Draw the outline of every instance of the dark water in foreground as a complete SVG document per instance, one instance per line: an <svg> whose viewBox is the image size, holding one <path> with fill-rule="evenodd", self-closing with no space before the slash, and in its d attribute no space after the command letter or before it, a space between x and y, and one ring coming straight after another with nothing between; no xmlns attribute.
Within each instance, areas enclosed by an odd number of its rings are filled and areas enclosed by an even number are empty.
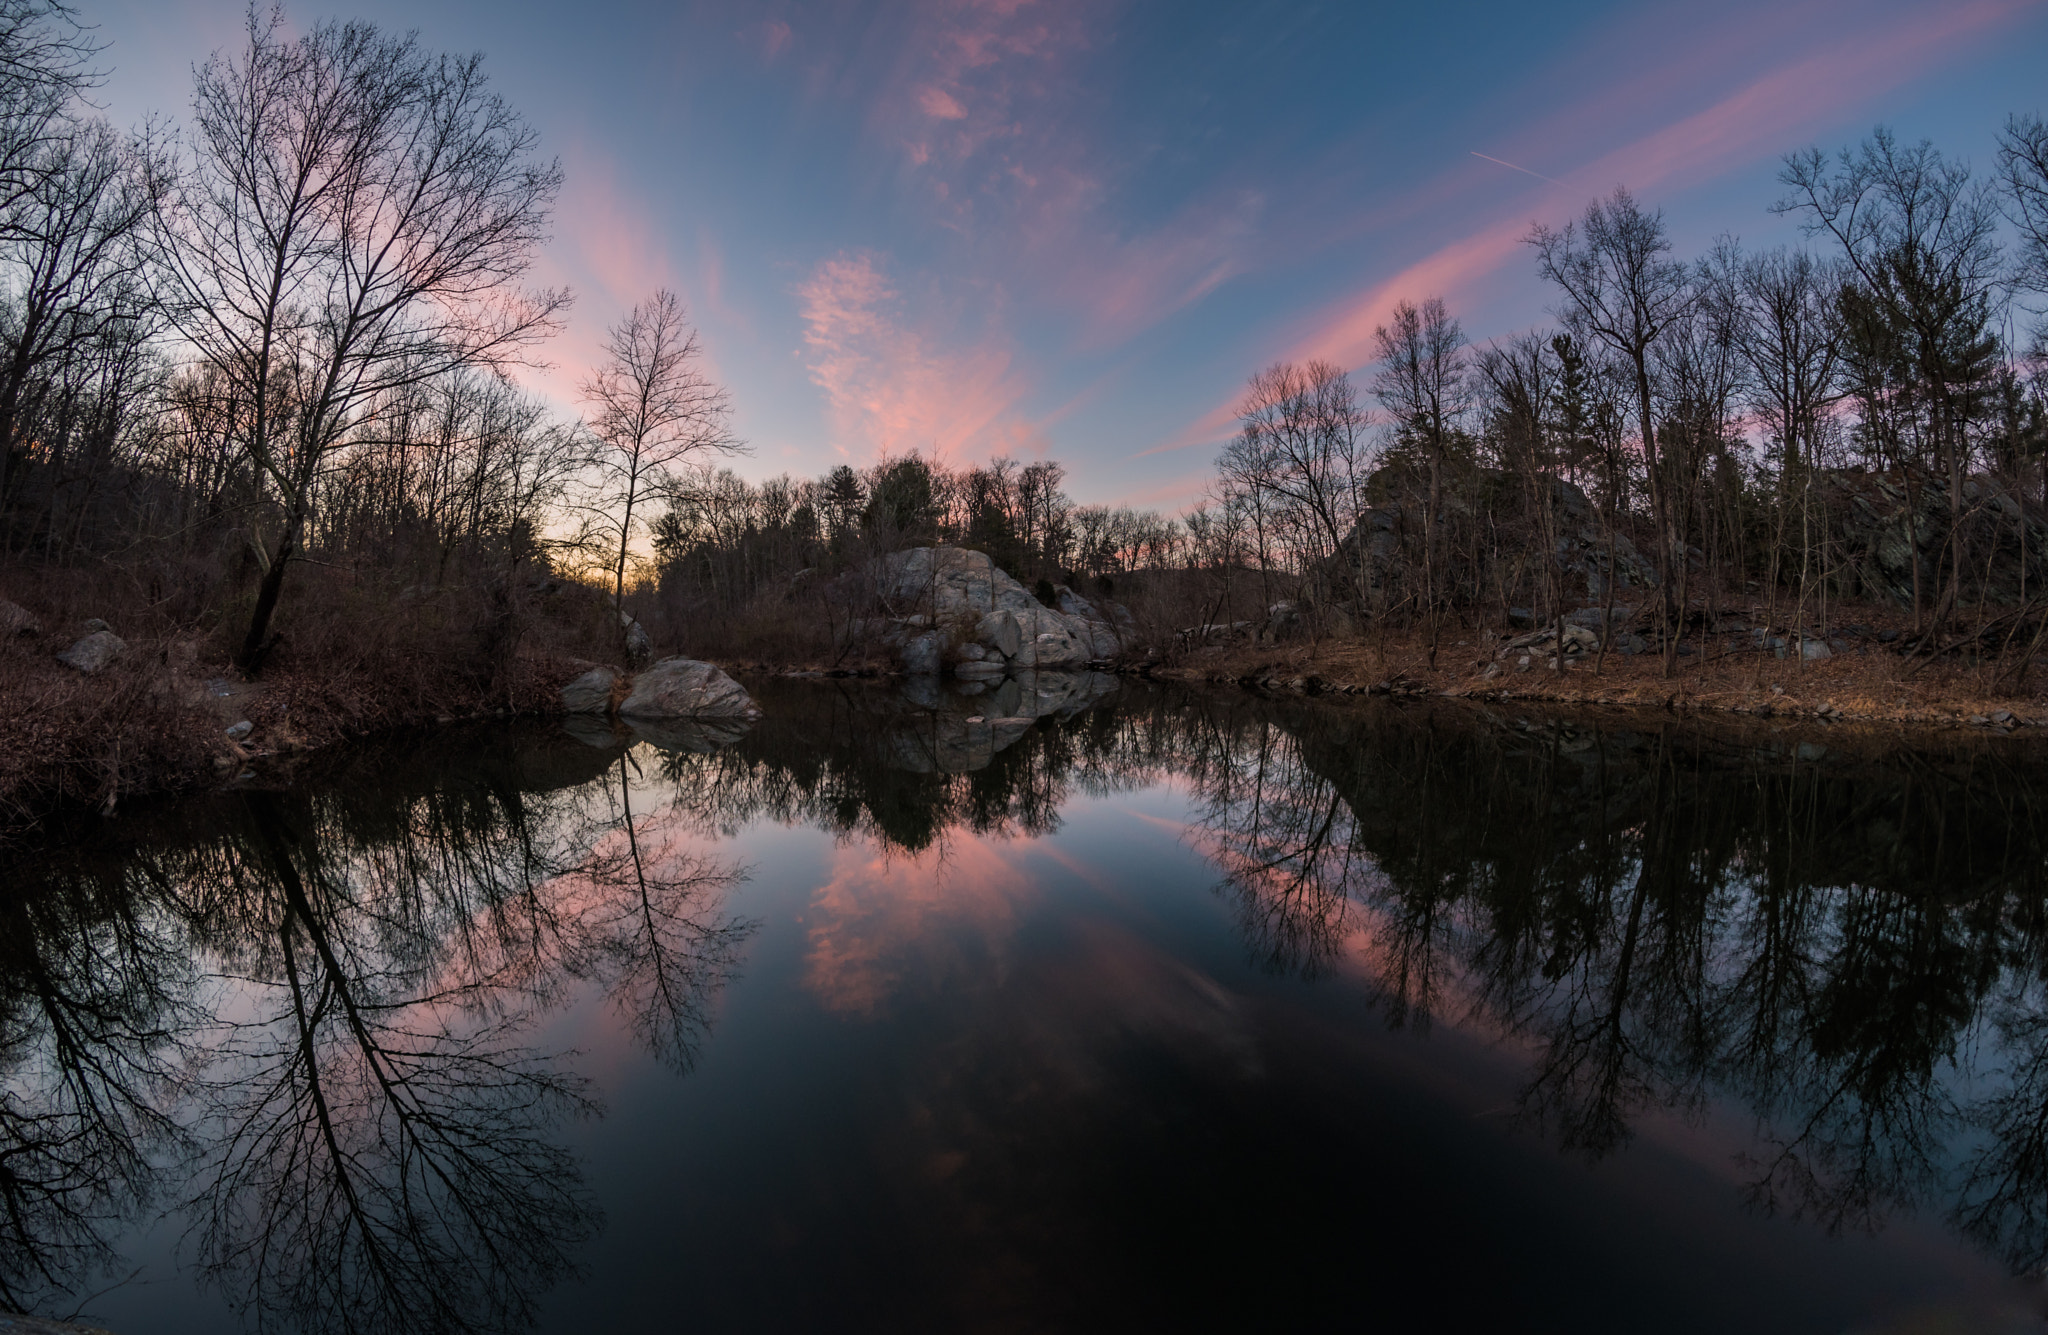
<svg viewBox="0 0 2048 1335"><path fill-rule="evenodd" d="M2048 1221L2048 754L2002 740L1899 742L1649 721L1200 696L1082 677L972 698L763 682L764 722L742 736L501 727L392 739L227 793L75 826L0 871L0 1283L9 1302L59 1316L81 1307L119 1332L1122 1330L1232 1321L1249 1330L2040 1331Z"/></svg>

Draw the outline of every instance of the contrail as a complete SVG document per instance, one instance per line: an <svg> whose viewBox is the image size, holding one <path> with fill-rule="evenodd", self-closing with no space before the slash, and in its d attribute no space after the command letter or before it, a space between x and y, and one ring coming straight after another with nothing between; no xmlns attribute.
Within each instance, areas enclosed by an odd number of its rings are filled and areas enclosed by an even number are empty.
<svg viewBox="0 0 2048 1335"><path fill-rule="evenodd" d="M1485 160L1554 184L1563 185L1564 183L1530 170L1491 156L1472 150L1471 155Z"/></svg>

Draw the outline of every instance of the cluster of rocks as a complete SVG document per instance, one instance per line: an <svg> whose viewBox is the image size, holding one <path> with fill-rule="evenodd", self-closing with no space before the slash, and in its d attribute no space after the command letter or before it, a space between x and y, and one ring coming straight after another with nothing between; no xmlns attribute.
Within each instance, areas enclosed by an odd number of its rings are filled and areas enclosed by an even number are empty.
<svg viewBox="0 0 2048 1335"><path fill-rule="evenodd" d="M1560 654L1568 660L1595 654L1605 637L1609 650L1627 657L1649 651L1650 642L1640 634L1624 629L1634 621L1638 610L1631 606L1583 608L1564 614L1561 626L1552 621L1506 641L1494 656L1499 660L1515 659L1522 667L1539 658L1554 664ZM1527 619L1526 610L1513 609L1522 613L1521 619ZM1497 675L1498 665L1487 675Z"/></svg>
<svg viewBox="0 0 2048 1335"><path fill-rule="evenodd" d="M851 642L889 649L907 675L931 677L947 671L959 679L989 681L1020 671L1080 669L1113 661L1133 636L1130 613L1115 604L1095 604L1064 585L1053 586L1054 606L1047 606L982 552L957 548L916 548L877 559L842 583L843 593L869 603L878 613L854 620L848 629Z"/></svg>
<svg viewBox="0 0 2048 1335"><path fill-rule="evenodd" d="M709 751L727 744L760 717L761 711L742 686L714 665L687 658L669 657L630 677L609 666L596 667L567 682L560 694L561 709L572 718L599 721L600 728L586 730L610 739L609 719L614 715L636 733L666 750Z"/></svg>
<svg viewBox="0 0 2048 1335"><path fill-rule="evenodd" d="M65 648L54 653L55 661L86 675L96 675L124 657L129 647L126 641L114 633L106 621L96 617L83 622L75 639ZM44 632L40 621L24 607L0 597L0 638L39 637Z"/></svg>

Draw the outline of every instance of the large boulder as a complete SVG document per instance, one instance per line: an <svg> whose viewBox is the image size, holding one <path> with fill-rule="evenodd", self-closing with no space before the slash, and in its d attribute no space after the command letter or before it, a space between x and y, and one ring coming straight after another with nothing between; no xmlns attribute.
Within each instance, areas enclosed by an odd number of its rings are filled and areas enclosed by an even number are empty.
<svg viewBox="0 0 2048 1335"><path fill-rule="evenodd" d="M620 716L631 719L752 719L760 717L760 710L738 683L712 664L680 657L662 660L635 677L629 694L619 707Z"/></svg>
<svg viewBox="0 0 2048 1335"><path fill-rule="evenodd" d="M619 675L612 667L600 666L578 676L563 687L560 697L563 711L568 714L610 713L611 697Z"/></svg>
<svg viewBox="0 0 2048 1335"><path fill-rule="evenodd" d="M59 662L89 675L98 673L119 659L126 652L127 644L110 630L100 629L89 633L55 656Z"/></svg>
<svg viewBox="0 0 2048 1335"><path fill-rule="evenodd" d="M950 662L956 675L987 679L1012 671L1076 669L1115 658L1133 636L1130 613L1112 604L1096 605L1063 585L1054 587L1055 607L1047 607L984 553L958 548L917 548L876 559L840 586L852 596L870 599L884 614L854 623L854 639L891 650L907 673L924 674Z"/></svg>

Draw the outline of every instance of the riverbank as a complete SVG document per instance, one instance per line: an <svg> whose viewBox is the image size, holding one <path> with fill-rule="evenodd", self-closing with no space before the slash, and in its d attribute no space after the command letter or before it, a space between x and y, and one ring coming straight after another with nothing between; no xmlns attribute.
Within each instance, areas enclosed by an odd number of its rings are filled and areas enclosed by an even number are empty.
<svg viewBox="0 0 2048 1335"><path fill-rule="evenodd" d="M90 674L56 661L50 644L25 635L0 640L0 837L27 826L52 807L86 805L110 809L120 800L230 781L253 761L312 750L387 729L479 718L558 713L561 686L594 663L548 649L518 650L488 673L429 653L287 658L252 682L190 640L130 638L118 658Z"/></svg>
<svg viewBox="0 0 2048 1335"><path fill-rule="evenodd" d="M519 649L494 673L479 673L425 652L287 659L252 683L187 640L133 640L119 660L90 676L53 661L50 643L18 635L0 641L0 837L58 806L111 806L125 799L228 782L249 766L386 730L484 718L559 714L561 686L594 663L554 649ZM1421 635L1391 635L1365 643L1236 644L1129 662L1119 670L1159 681L1222 685L1276 693L1407 696L1634 708L2029 734L2048 726L2048 695L1999 687L2000 665L1906 658L1878 629L1834 636L1825 658L1780 657L1741 632L1701 638L1668 675L1655 654L1567 657L1561 670L1542 652L1527 653L1503 632L1460 631L1441 640L1433 668ZM828 666L724 659L718 665L735 675L885 677L878 660L859 659Z"/></svg>
<svg viewBox="0 0 2048 1335"><path fill-rule="evenodd" d="M1853 720L1934 728L1972 727L2001 733L2048 727L2048 695L2000 681L2004 663L1970 664L1959 657L1909 658L1901 651L1905 636L1870 627L1816 641L1806 659L1795 642L1784 652L1750 632L1728 632L1690 640L1670 671L1656 653L1566 656L1561 667L1543 648L1511 647L1518 636L1461 630L1440 640L1434 667L1421 634L1393 636L1367 643L1305 643L1283 646L1228 645L1199 649L1139 670L1155 679L1310 693L1420 695L1774 716L1807 716L1830 722Z"/></svg>

